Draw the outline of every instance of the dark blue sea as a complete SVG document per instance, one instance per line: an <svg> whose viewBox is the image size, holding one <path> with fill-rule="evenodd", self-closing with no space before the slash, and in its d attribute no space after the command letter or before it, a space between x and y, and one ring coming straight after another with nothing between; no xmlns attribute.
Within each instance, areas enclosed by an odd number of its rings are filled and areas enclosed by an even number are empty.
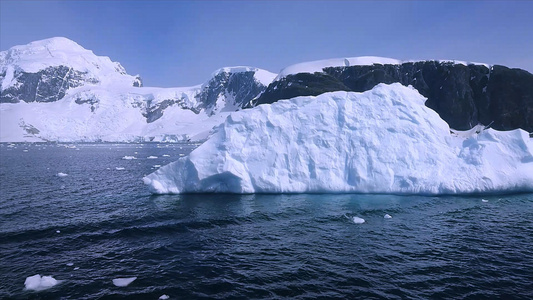
<svg viewBox="0 0 533 300"><path fill-rule="evenodd" d="M193 150L196 144L167 145L163 144L0 144L0 299L157 299L164 294L175 299L533 299L533 194L438 197L352 194L240 195L214 194L153 196L143 185L141 177ZM60 282L55 287L41 291L25 290L25 279L36 274L52 276ZM112 279L138 277L126 287L114 286ZM353 216L365 219L363 224L353 223ZM137 159L124 160L126 155Z"/></svg>

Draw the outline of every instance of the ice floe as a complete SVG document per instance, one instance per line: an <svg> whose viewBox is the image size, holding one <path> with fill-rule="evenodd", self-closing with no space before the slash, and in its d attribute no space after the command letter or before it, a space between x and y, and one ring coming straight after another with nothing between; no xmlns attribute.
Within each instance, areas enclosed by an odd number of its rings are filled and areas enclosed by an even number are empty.
<svg viewBox="0 0 533 300"><path fill-rule="evenodd" d="M128 286L130 284L135 280L138 278L136 277L130 277L128 278L117 278L112 280L112 281L115 286L122 287Z"/></svg>
<svg viewBox="0 0 533 300"><path fill-rule="evenodd" d="M352 221L356 224L361 224L365 223L365 219L355 216L353 216Z"/></svg>
<svg viewBox="0 0 533 300"><path fill-rule="evenodd" d="M39 291L44 290L52 287L58 284L60 282L51 276L42 276L38 274L37 275L31 276L26 278L25 283L24 282L26 290Z"/></svg>

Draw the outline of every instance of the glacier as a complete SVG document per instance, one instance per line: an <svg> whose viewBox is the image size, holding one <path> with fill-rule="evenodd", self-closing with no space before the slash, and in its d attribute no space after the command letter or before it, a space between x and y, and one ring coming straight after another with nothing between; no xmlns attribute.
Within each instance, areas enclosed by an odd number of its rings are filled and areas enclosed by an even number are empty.
<svg viewBox="0 0 533 300"><path fill-rule="evenodd" d="M479 126L467 131L454 131L432 110L423 105L426 99L413 88L395 84L380 84L367 92L332 92L314 96L304 96L262 105L243 111L231 113L223 123L217 127L209 139L191 153L143 178L150 191L155 194L220 192L229 193L369 193L424 194L430 195L533 191L533 143L527 132L520 129L505 132Z"/></svg>

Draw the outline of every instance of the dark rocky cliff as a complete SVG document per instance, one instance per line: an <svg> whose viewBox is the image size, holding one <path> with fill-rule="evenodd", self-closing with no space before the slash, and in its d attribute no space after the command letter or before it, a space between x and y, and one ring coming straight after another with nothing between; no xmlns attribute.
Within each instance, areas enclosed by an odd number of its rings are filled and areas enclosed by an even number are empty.
<svg viewBox="0 0 533 300"><path fill-rule="evenodd" d="M67 90L73 88L88 84L95 85L99 83L97 79L86 72L78 71L66 66L60 65L61 66L49 67L34 73L20 71L16 71L14 75L17 83L4 90L0 90L0 103L17 103L22 101L27 102L52 102L57 101L63 98ZM138 87L142 87L142 83L141 79L138 75L133 81L132 85ZM6 73L4 72L0 74L0 81L4 80Z"/></svg>
<svg viewBox="0 0 533 300"><path fill-rule="evenodd" d="M216 114L216 109L217 101L222 98L225 101L230 101L233 103L226 103L231 106L241 108L255 98L266 89L266 86L259 82L255 77L255 71L233 72L222 71L214 75L207 83L203 85L201 90L196 97L199 103L201 103L199 109L205 109L211 114Z"/></svg>
<svg viewBox="0 0 533 300"><path fill-rule="evenodd" d="M360 92L368 90L380 83L388 83L398 82L404 85L411 85L427 98L426 106L435 110L453 129L464 130L469 129L480 123L499 130L509 130L519 128L533 132L533 74L520 69L512 69L502 66L494 66L489 69L483 65L466 65L434 61L422 61L395 65L374 65L324 68L322 73L302 73L287 76L270 84L263 94L254 101L254 105L269 103L298 96L318 95L325 92L342 90Z"/></svg>

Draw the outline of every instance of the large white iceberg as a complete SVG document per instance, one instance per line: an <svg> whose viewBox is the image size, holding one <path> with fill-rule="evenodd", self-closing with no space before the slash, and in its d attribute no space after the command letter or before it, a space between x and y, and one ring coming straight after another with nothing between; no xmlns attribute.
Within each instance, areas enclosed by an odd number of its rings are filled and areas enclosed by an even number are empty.
<svg viewBox="0 0 533 300"><path fill-rule="evenodd" d="M327 93L314 97L299 97L231 114L209 139L189 155L161 168L143 179L153 193L163 194L168 193L226 192L233 193L349 193L450 194L533 191L533 143L527 132L520 130L503 132L477 127L467 132L453 132L438 114L424 105L426 99L414 89L397 84L381 84L364 93L344 92Z"/></svg>

